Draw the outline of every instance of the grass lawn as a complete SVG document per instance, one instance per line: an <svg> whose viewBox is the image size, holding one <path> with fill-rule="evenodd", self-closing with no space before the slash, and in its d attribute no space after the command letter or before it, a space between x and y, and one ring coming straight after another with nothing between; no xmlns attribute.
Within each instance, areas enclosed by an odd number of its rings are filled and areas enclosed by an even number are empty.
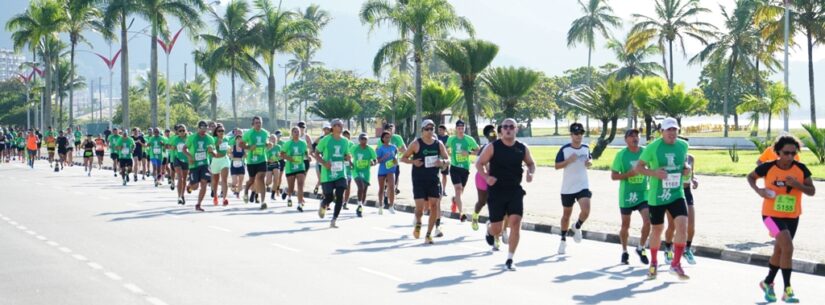
<svg viewBox="0 0 825 305"><path fill-rule="evenodd" d="M758 157L756 150L741 150L738 152L740 160L738 163L732 163L729 157L727 150L693 150L689 153L693 154L696 160L696 173L701 174L735 176L745 176L755 168L755 162ZM552 167L555 161L555 157L559 148L558 146L531 146L530 148L534 158L539 166L545 166ZM802 151L802 162L806 164L811 171L815 180L825 180L825 165L821 164L815 164L815 157L810 151ZM608 170L615 156L619 149L615 148L607 148L599 160L593 160L593 169Z"/></svg>
<svg viewBox="0 0 825 305"><path fill-rule="evenodd" d="M533 128L533 137L548 137L553 136L555 128L549 127L551 128ZM686 137L722 137L724 133L720 131L718 132L688 133L681 134ZM750 138L750 131L746 131L729 131L729 137L735 137ZM793 135L800 137L808 133L803 129L791 129L790 131ZM569 134L567 127L559 125L559 136L568 136ZM766 130L763 129L759 131L758 137L766 137ZM772 133L772 137L775 137L781 130L773 128ZM591 138L597 138L600 134L591 134ZM617 132L617 137L621 135L621 132Z"/></svg>

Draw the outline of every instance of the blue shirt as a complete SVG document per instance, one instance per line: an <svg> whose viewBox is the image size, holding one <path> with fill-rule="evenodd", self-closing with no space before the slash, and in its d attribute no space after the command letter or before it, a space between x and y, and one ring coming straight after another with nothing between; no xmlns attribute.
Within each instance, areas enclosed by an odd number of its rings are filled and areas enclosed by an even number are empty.
<svg viewBox="0 0 825 305"><path fill-rule="evenodd" d="M397 153L397 147L393 145L386 146L381 144L376 151L376 153L378 160L387 159L379 163L378 176L384 176L390 173L395 173L395 169L398 165L397 162L392 160L392 156L395 156ZM393 166L388 168L388 163Z"/></svg>

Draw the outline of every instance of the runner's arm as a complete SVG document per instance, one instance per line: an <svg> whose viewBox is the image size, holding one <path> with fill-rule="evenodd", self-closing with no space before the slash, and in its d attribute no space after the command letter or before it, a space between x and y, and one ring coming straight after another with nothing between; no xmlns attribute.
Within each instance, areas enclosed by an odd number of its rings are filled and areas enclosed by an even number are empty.
<svg viewBox="0 0 825 305"><path fill-rule="evenodd" d="M489 175L486 166L489 162L493 155L493 145L487 145L482 151L477 160L475 165L478 173L486 180ZM532 162L532 156L531 159ZM526 160L526 155L525 158Z"/></svg>
<svg viewBox="0 0 825 305"><path fill-rule="evenodd" d="M658 170L654 170L648 169L647 164L644 160L639 160L634 170L639 173L646 176L656 177L660 179L665 179L667 173L663 171L665 170L660 169Z"/></svg>
<svg viewBox="0 0 825 305"><path fill-rule="evenodd" d="M415 161L422 162L421 160L415 160L409 159L413 156L412 155L416 153L418 149L418 142L414 141L403 153L401 160L401 162L415 165Z"/></svg>
<svg viewBox="0 0 825 305"><path fill-rule="evenodd" d="M528 146L526 144L525 147L525 153L524 162L527 166L527 174L526 172L527 177L526 181L529 182L527 183L532 182L532 178L535 172L536 168L536 166L531 153Z"/></svg>

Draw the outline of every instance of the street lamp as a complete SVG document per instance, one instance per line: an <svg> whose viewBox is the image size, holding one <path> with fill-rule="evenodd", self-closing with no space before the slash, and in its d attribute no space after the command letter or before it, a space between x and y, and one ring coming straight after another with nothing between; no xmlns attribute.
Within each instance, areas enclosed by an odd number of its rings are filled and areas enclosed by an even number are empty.
<svg viewBox="0 0 825 305"><path fill-rule="evenodd" d="M166 89L165 96L166 110L165 117L166 115L165 125L165 129L169 129L170 115L170 107L169 92L171 91L169 85L170 74L169 69L169 60L170 54L179 36L183 29L182 27L173 37L168 43L159 38L157 40L166 55Z"/></svg>
<svg viewBox="0 0 825 305"><path fill-rule="evenodd" d="M112 99L113 91L113 72L114 66L117 60L121 53L121 50L118 50L113 57L107 57L98 53L93 53L96 55L106 64L109 70L109 78L110 82L109 83L110 87L109 94L109 129L111 130L113 126L112 119L113 119L113 115L112 111L113 107ZM110 46L110 55L111 53L111 44ZM122 87L121 90L125 90Z"/></svg>
<svg viewBox="0 0 825 305"><path fill-rule="evenodd" d="M285 127L288 127L287 121L288 101L287 87L288 67L287 65L280 65L278 66L284 69L284 82L283 86L284 102L284 121ZM277 125L276 123L276 127L277 129Z"/></svg>
<svg viewBox="0 0 825 305"><path fill-rule="evenodd" d="M27 75L25 75L18 73L17 74L26 87L26 91L27 119L27 129L31 130L31 124L30 117L31 113L30 100L30 88L32 79L35 73L34 69Z"/></svg>

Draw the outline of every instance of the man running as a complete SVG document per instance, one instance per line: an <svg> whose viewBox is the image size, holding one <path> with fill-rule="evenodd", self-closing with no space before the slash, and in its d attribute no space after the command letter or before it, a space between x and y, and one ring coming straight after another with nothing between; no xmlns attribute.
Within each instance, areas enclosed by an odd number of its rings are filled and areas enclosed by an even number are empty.
<svg viewBox="0 0 825 305"><path fill-rule="evenodd" d="M119 153L120 172L122 177L122 184L125 186L130 180L128 175L133 171L133 153L136 145L134 139L128 136L122 136L115 145L115 149L120 152Z"/></svg>
<svg viewBox="0 0 825 305"><path fill-rule="evenodd" d="M384 130L392 134L391 141L392 144L395 145L398 151L398 154L405 154L408 148L403 139L400 135L394 133L395 129L395 124L388 124L384 126ZM400 166L396 166L395 169L396 171L394 176L395 180L395 193L396 195L400 194L399 185L400 170ZM385 208L387 208L387 204L385 202Z"/></svg>
<svg viewBox="0 0 825 305"><path fill-rule="evenodd" d="M58 156L59 160L55 166L54 171L57 172L63 169L65 165L66 160L68 151L69 139L65 135L63 131L61 130L58 135L56 142L57 144L57 148ZM59 168L57 167L59 163Z"/></svg>
<svg viewBox="0 0 825 305"><path fill-rule="evenodd" d="M114 177L117 177L118 170L119 164L119 160L118 151L116 150L114 145L120 142L121 137L117 128L113 126L112 132L106 139L110 152L110 157L113 163L112 170L113 168Z"/></svg>
<svg viewBox="0 0 825 305"><path fill-rule="evenodd" d="M74 142L74 146L78 150L78 154L81 149L81 144L83 140L83 135L81 131L79 126L75 126L75 129L73 133Z"/></svg>
<svg viewBox="0 0 825 305"><path fill-rule="evenodd" d="M461 222L465 221L467 217L463 212L463 202L461 198L464 188L468 182L470 165L470 154L477 154L479 146L473 138L465 135L465 124L463 120L457 120L455 124L455 135L449 137L446 143L446 147L451 157L451 162L449 172L454 189L455 195L452 199L451 210L454 214L457 210Z"/></svg>
<svg viewBox="0 0 825 305"><path fill-rule="evenodd" d="M286 176L288 185L287 197L288 206L292 205L292 195L295 191L295 187L297 182L297 195L298 199L297 210L303 213L304 201L303 191L307 167L304 159L307 154L307 143L301 139L301 132L300 127L293 127L291 130L291 138L283 143L281 154L282 159L286 160L283 170Z"/></svg>
<svg viewBox="0 0 825 305"><path fill-rule="evenodd" d="M306 142L307 146L307 152L308 152L304 158L305 167L306 171L305 176L309 174L311 159L311 154L314 153L314 149L315 145L311 138L306 131L307 126L304 121L297 122L297 126L300 130L300 138Z"/></svg>
<svg viewBox="0 0 825 305"><path fill-rule="evenodd" d="M486 241L490 246L494 246L494 237L502 233L502 222L506 214L510 228L508 257L505 263L506 270L514 271L513 258L520 239L520 230L523 213L523 199L526 193L521 186L522 176L524 172L522 164L527 166L526 182L531 183L536 167L528 147L524 144L516 140L517 126L515 119L508 118L502 121L502 128L501 139L487 145L476 163L476 168L489 187L489 198L488 211L490 216L486 236Z"/></svg>
<svg viewBox="0 0 825 305"><path fill-rule="evenodd" d="M45 136L46 147L47 149L48 161L51 168L51 166L53 161L55 161L54 158L56 146L56 137L51 133L47 132Z"/></svg>
<svg viewBox="0 0 825 305"><path fill-rule="evenodd" d="M267 170L267 162L266 151L271 148L273 144L269 140L269 132L261 128L262 120L258 115L252 118L252 129L246 131L243 135L242 140L245 150L247 150L247 169L250 179L244 190L244 202L249 202L248 191L251 186L254 192L259 195L261 205L260 210L267 209L265 192L266 188L264 182Z"/></svg>
<svg viewBox="0 0 825 305"><path fill-rule="evenodd" d="M357 186L357 196L358 206L356 210L357 217L362 217L363 213L363 206L366 205L366 197L368 188L370 184L370 175L371 167L375 165L377 157L375 150L371 147L367 145L368 137L366 133L361 133L358 138L359 145L353 145L350 153L353 159L352 163L354 164L352 174L354 180Z"/></svg>
<svg viewBox="0 0 825 305"><path fill-rule="evenodd" d="M429 218L427 231L424 244L433 244L432 233L440 213L441 186L438 175L441 168L449 164L449 156L444 145L434 137L435 123L428 119L421 123L422 128L421 137L413 141L402 157L402 162L413 165L412 173L413 195L415 202L415 224L413 236L420 239L421 221L424 209L429 209Z"/></svg>
<svg viewBox="0 0 825 305"><path fill-rule="evenodd" d="M668 212L673 216L676 229L674 237L674 258L671 263L670 272L682 280L689 279L681 265L681 259L685 249L687 234L687 217L688 213L681 176L690 174L690 168L686 162L689 146L687 142L677 138L678 131L680 128L675 118L667 118L661 122L662 137L649 144L642 153L636 167L636 172L650 177L647 197L648 201L652 231L650 238L651 260L647 279L655 279L657 275L657 253L660 246L665 216Z"/></svg>
<svg viewBox="0 0 825 305"><path fill-rule="evenodd" d="M271 133L269 137L269 140L272 145L267 151L267 171L265 179L265 184L267 189L270 193L270 199L274 202L276 198L277 189L276 184L281 172L280 157L281 146L279 144L279 134ZM266 196L266 192L260 195L262 196Z"/></svg>
<svg viewBox="0 0 825 305"><path fill-rule="evenodd" d="M73 166L73 154L75 150L76 142L75 136L71 129L72 128L67 128L65 134L64 133L65 136L68 140L66 156L65 160L67 166ZM79 148L76 149L79 150Z"/></svg>
<svg viewBox="0 0 825 305"><path fill-rule="evenodd" d="M686 261L691 265L696 264L694 253L692 247L692 242L695 232L695 217L694 198L692 190L698 189L698 181L694 173L695 169L695 160L692 154L687 154L687 164L691 169L690 174L682 177L685 197L688 209L688 219L687 238L685 250L683 255ZM675 228L672 215L667 215L668 224L665 231L665 253L665 263L669 264L673 257L673 251L672 247ZM680 136L679 138L689 143L688 139Z"/></svg>
<svg viewBox="0 0 825 305"><path fill-rule="evenodd" d="M580 212L578 218L572 229L575 243L580 243L582 239L582 226L589 216L590 210L590 205L592 194L589 189L587 169L591 167L591 157L588 145L582 143L583 137L585 131L582 123L574 123L570 125L571 143L562 146L556 156L555 165L555 169L564 169L563 174L561 194L561 200L563 207L563 213L561 221L561 240L559 245L558 254L566 254L566 239L570 225L570 218L572 214L574 203L579 202Z"/></svg>
<svg viewBox="0 0 825 305"><path fill-rule="evenodd" d="M330 228L338 228L336 222L342 208L346 186L345 165L351 160L350 149L351 142L342 136L343 128L343 122L339 119L333 119L331 125L331 131L330 135L322 138L317 144L314 155L317 163L322 165L321 174L321 180L323 193L324 197L317 213L322 220L325 215L327 207L331 202L335 202L332 219L330 223Z"/></svg>
<svg viewBox="0 0 825 305"><path fill-rule="evenodd" d="M770 235L775 239L774 250L769 260L769 271L764 280L759 283L767 302L773 302L777 300L774 290L774 280L777 274L781 270L785 288L782 300L787 303L799 303L792 288L791 281L794 248L793 241L802 211L802 195L815 196L815 188L811 178L811 173L805 165L794 160L794 156L799 155L801 146L798 140L791 136L783 136L778 139L772 148L779 157L779 160L764 162L748 175L747 179L750 186L763 200L762 209L762 217ZM757 186L756 181L764 177L764 189Z"/></svg>
<svg viewBox="0 0 825 305"><path fill-rule="evenodd" d="M37 146L38 138L32 130L28 130L28 135L26 139L26 147L29 167L33 169L35 160L37 157Z"/></svg>
<svg viewBox="0 0 825 305"><path fill-rule="evenodd" d="M173 135L169 140L170 156L174 156L174 164L177 187L178 203L180 205L185 205L185 197L186 181L189 174L189 164L187 156L183 153L186 146L186 141L188 136L186 127L183 123L175 126L176 135ZM172 188L174 191L174 185Z"/></svg>
<svg viewBox="0 0 825 305"><path fill-rule="evenodd" d="M189 136L186 141L183 151L189 161L190 166L190 186L194 186L194 189L199 190L197 203L194 210L203 212L201 205L207 189L207 185L211 180L211 174L209 170L209 163L207 159L207 154L212 154L215 147L215 141L213 137L206 134L209 125L204 121L199 121L197 125L199 129L197 133Z"/></svg>
<svg viewBox="0 0 825 305"><path fill-rule="evenodd" d="M644 247L650 232L650 226L649 213L646 194L648 180L646 176L642 175L635 171L636 166L644 148L639 146L639 129L630 129L625 132L625 141L627 145L617 153L611 167L611 180L620 181L619 198L619 203L621 218L621 227L619 235L622 248L621 263L625 265L629 264L629 256L627 249L631 216L634 211L638 211L643 221L640 240L635 250L642 264L647 265L649 261Z"/></svg>
<svg viewBox="0 0 825 305"><path fill-rule="evenodd" d="M147 156L145 156L144 152L144 148L146 144L146 141L140 129L141 128L133 128L132 130L133 134L132 138L135 143L134 152L133 150L135 165L134 176L134 180L137 181L139 172L143 174L143 180L145 180L146 172L146 168L144 162Z"/></svg>
<svg viewBox="0 0 825 305"><path fill-rule="evenodd" d="M158 187L162 180L162 176L163 172L162 168L163 154L165 150L166 143L168 140L164 137L160 135L160 130L157 128L149 128L150 135L147 140L148 154L152 168L152 176L154 179L154 186Z"/></svg>

